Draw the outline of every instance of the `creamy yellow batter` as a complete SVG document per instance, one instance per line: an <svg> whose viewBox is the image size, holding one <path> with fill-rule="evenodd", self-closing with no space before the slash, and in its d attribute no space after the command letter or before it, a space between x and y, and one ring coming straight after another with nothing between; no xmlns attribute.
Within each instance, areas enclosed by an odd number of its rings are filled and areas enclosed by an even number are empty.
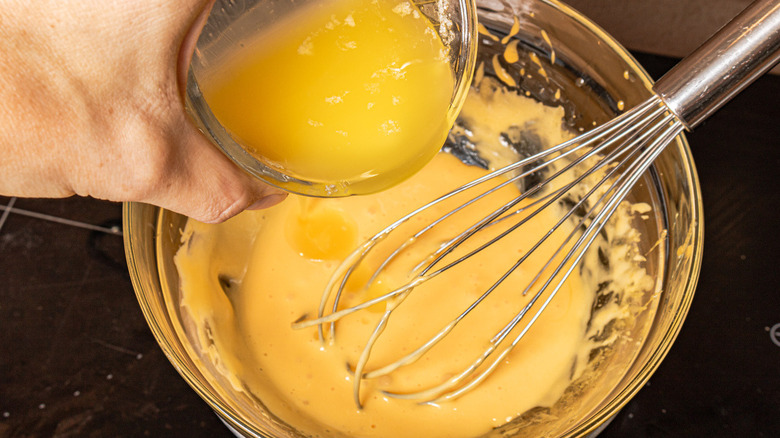
<svg viewBox="0 0 780 438"><path fill-rule="evenodd" d="M352 397L353 377L351 372L372 328L386 307L381 303L337 322L334 343L322 345L314 328L292 330L291 323L303 317L314 318L323 290L336 266L355 246L403 214L426 201L485 173L442 152L419 173L392 189L370 196L335 199L312 199L293 196L270 210L246 212L221 225L205 225L189 220L183 238L185 242L175 259L180 275L184 311L191 317L202 352L232 383L236 390L250 392L278 417L302 431L317 436L390 437L476 437L506 423L534 407L552 405L581 371L594 344L586 339L596 285L582 280L577 269L526 337L483 383L457 399L434 404L418 404L419 400L401 400L383 395L380 391L410 392L434 385L467 367L484 350L489 340L531 297L519 294L558 245L544 246L423 359L384 377L364 381L360 395L363 409L358 409ZM557 219L559 212L549 208L542 216L463 265L415 289L395 313L371 356L367 371L387 363L414 349L483 293ZM517 157L498 142L500 131L514 120L522 120L547 145L556 144L569 135L561 129L562 110L545 106L486 83L480 93L471 93L461 116L470 125L469 135L497 165ZM406 268L394 267L367 291L358 286L371 272L363 269L347 287L345 304L354 304L403 284ZM487 204L476 205L462 217L437 229L437 233L461 229L486 213ZM519 194L515 186L510 186L487 203L494 207ZM426 251L414 248L408 259L420 260ZM419 244L429 250L436 239ZM645 280L641 271L633 280Z"/></svg>

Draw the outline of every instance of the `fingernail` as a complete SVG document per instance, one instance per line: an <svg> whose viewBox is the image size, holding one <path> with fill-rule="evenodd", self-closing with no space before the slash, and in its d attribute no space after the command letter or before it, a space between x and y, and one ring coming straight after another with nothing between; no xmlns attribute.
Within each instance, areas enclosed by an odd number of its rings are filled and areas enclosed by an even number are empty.
<svg viewBox="0 0 780 438"><path fill-rule="evenodd" d="M265 196L248 207L246 208L249 210L256 210L271 207L283 201L287 197L287 193L278 193Z"/></svg>

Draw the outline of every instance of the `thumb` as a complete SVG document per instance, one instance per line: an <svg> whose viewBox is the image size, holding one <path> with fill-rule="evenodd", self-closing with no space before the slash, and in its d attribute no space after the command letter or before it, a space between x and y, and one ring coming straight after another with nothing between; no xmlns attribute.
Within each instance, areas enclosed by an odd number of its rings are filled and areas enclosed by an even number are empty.
<svg viewBox="0 0 780 438"><path fill-rule="evenodd" d="M286 192L264 183L245 173L233 163L187 120L183 120L182 126L175 138L169 139L173 146L174 155L167 160L167 170L158 175L163 179L155 185L158 189L148 194L148 199L141 200L185 215L202 222L211 223L222 222L246 209L267 208L280 202L287 197Z"/></svg>
<svg viewBox="0 0 780 438"><path fill-rule="evenodd" d="M282 201L286 196L285 192L258 181L242 171L214 146L193 124L185 114L180 131L183 135L176 136L177 147L173 149L180 152L178 157L174 157L175 172L170 174L168 184L164 185L167 189L155 195L160 197L152 203L186 215L194 219L210 223L221 222L246 209L266 208ZM189 66L199 36L206 22L215 0L200 1L203 9L194 18L181 43L176 68L176 78L183 103Z"/></svg>

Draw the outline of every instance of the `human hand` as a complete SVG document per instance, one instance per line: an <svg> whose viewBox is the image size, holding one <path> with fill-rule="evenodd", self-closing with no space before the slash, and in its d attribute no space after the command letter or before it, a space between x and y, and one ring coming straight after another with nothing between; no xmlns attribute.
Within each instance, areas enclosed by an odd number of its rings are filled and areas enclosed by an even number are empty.
<svg viewBox="0 0 780 438"><path fill-rule="evenodd" d="M0 39L4 44L0 57L0 194L11 196L64 197L75 194L117 201L138 201L154 204L205 222L221 222L247 208L267 207L284 199L285 193L251 178L231 162L198 131L185 113L183 98L187 70L196 39L214 0L183 0L159 2L148 0L93 1L89 0L24 1L6 0L0 10Z"/></svg>

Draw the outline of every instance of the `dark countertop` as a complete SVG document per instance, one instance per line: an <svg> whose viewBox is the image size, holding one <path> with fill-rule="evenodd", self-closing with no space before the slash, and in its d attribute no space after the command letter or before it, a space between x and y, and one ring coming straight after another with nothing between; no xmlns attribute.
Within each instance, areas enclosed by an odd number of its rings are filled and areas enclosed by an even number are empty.
<svg viewBox="0 0 780 438"><path fill-rule="evenodd" d="M124 259L121 237L110 231L120 227L120 205L78 197L64 200L14 199L0 197L0 296L0 437L126 437L147 436L232 437L204 402L181 379L156 344L136 302ZM701 276L693 305L676 343L648 384L626 406L603 433L602 437L730 437L734 436L767 437L780 435L780 249L777 233L780 194L780 76L766 76L760 80L688 137L699 169L704 200L705 246ZM652 56L637 56L655 78L674 64L674 60Z"/></svg>

